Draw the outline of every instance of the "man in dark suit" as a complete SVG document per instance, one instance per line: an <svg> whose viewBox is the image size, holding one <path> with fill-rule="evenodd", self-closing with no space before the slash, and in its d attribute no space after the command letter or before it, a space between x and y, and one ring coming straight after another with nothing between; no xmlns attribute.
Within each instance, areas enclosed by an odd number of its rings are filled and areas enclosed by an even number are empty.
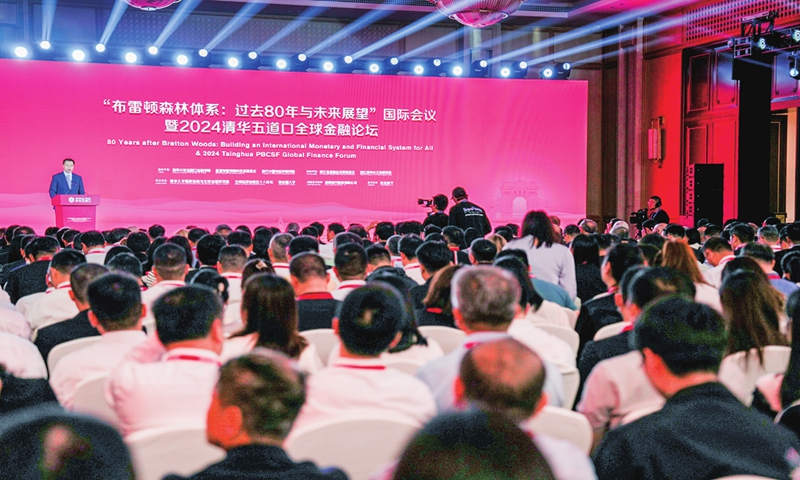
<svg viewBox="0 0 800 480"><path fill-rule="evenodd" d="M217 265L220 252L222 248L226 246L226 241L221 235L215 234L206 234L197 241L197 259L199 264L198 268L190 270L186 275L185 279L186 283L190 283L194 276L202 271L209 270L217 272Z"/></svg>
<svg viewBox="0 0 800 480"><path fill-rule="evenodd" d="M49 191L50 199L57 195L70 194L77 195L81 195L85 194L85 190L82 178L78 175L73 173L75 162L72 158L67 158L62 161L63 171L52 176Z"/></svg>
<svg viewBox="0 0 800 480"><path fill-rule="evenodd" d="M335 300L327 288L330 273L326 272L324 260L320 255L312 252L305 252L292 257L290 264L290 281L296 294L298 309L298 329L302 331L316 329L332 329L332 321L340 302Z"/></svg>
<svg viewBox="0 0 800 480"><path fill-rule="evenodd" d="M434 275L443 268L453 264L454 257L447 245L442 242L433 242L429 241L424 243L418 247L415 253L420 264L420 270L425 283L414 287L410 289L409 293L414 310L424 310L426 308L422 302L427 295Z"/></svg>
<svg viewBox="0 0 800 480"><path fill-rule="evenodd" d="M39 292L45 292L47 288L47 276L51 259L54 254L58 252L60 246L58 240L54 237L44 236L34 239L26 248L26 255L32 257L34 261L30 264L24 265L10 272L5 290L9 294L11 302L16 303L22 297Z"/></svg>
<svg viewBox="0 0 800 480"><path fill-rule="evenodd" d="M88 312L90 308L87 292L89 284L95 279L108 272L106 267L96 264L83 264L76 267L70 274L70 296L80 312L73 318L44 327L39 330L34 343L39 350L46 363L50 351L56 346L62 343L80 338L101 335L91 324L88 318Z"/></svg>
<svg viewBox="0 0 800 480"><path fill-rule="evenodd" d="M304 375L294 368L290 359L279 353L265 349L257 349L250 354L231 360L220 369L219 380L213 395L207 418L207 438L209 442L226 450L227 458L189 477L169 475L164 480L192 479L239 480L346 480L347 476L341 470L333 468L321 470L310 462L295 463L280 446L287 435L306 398Z"/></svg>

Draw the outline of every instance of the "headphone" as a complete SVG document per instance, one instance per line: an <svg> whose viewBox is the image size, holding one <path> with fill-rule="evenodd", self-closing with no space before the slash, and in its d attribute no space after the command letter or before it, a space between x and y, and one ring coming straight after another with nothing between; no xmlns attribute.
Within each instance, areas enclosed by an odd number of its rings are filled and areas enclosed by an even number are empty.
<svg viewBox="0 0 800 480"><path fill-rule="evenodd" d="M662 206L662 202L660 197L656 196L652 196L651 199L653 199L655 202L655 207L658 208Z"/></svg>

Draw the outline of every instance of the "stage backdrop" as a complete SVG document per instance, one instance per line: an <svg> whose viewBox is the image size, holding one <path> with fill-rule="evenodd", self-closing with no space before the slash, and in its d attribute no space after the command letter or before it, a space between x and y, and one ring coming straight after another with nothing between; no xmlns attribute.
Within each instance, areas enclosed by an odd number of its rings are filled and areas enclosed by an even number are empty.
<svg viewBox="0 0 800 480"><path fill-rule="evenodd" d="M587 84L582 81L556 81L323 74L0 60L0 89L3 93L0 144L4 174L0 200L0 224L25 223L40 228L55 223L47 192L51 176L60 171L62 158L76 159L75 173L82 175L88 192L103 197L98 212L98 228L161 223L172 229L193 223L214 228L217 223L282 225L291 221L358 222L423 218L425 210L417 206L417 198L427 198L463 185L473 202L485 207L494 223L520 220L527 210L544 209L571 222L584 215L586 199Z"/></svg>

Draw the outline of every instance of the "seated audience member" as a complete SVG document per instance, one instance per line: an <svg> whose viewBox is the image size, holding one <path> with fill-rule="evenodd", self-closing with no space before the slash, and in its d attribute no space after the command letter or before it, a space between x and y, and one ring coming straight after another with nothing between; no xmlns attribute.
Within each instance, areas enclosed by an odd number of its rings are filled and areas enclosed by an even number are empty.
<svg viewBox="0 0 800 480"><path fill-rule="evenodd" d="M425 283L412 288L409 292L413 309L418 310L423 308L423 300L428 293L433 276L440 270L450 265L456 264L453 260L453 256L451 251L444 242L427 241L417 248L415 255L420 266L419 271Z"/></svg>
<svg viewBox="0 0 800 480"><path fill-rule="evenodd" d="M305 252L319 253L319 243L315 237L308 235L300 235L293 238L288 244L286 248L288 262L290 262L292 257Z"/></svg>
<svg viewBox="0 0 800 480"><path fill-rule="evenodd" d="M125 254L125 253L129 254L133 254L133 251L128 247L124 245L116 245L111 247L107 250L103 265L107 266L110 261L118 255Z"/></svg>
<svg viewBox="0 0 800 480"><path fill-rule="evenodd" d="M478 345L466 353L460 368L460 373L455 385L457 404L484 410L503 413L527 431L525 425L541 411L547 403L546 395L542 391L545 380L545 370L541 357L518 341L508 338ZM534 432L528 432L552 469L556 479L596 479L593 465L587 456L571 443Z"/></svg>
<svg viewBox="0 0 800 480"><path fill-rule="evenodd" d="M754 243L747 243L740 248L737 253L738 255L753 258L767 275L772 286L787 297L800 288L795 283L781 278L779 274L774 270L775 264L775 258L773 250L765 245Z"/></svg>
<svg viewBox="0 0 800 480"><path fill-rule="evenodd" d="M44 236L33 239L25 249L27 258L31 260L29 264L21 266L10 272L4 289L8 293L11 302L15 304L23 297L40 292L45 292L48 286L46 280L52 258L58 251L60 247L57 238Z"/></svg>
<svg viewBox="0 0 800 480"><path fill-rule="evenodd" d="M604 326L623 321L615 303L614 294L619 288L619 284L624 274L629 268L643 264L643 258L638 247L626 244L619 244L612 248L604 260L601 267L601 274L604 282L608 288L608 292L604 295L599 295L583 305L575 327L580 336L580 345L579 354L585 344L593 339L598 330Z"/></svg>
<svg viewBox="0 0 800 480"><path fill-rule="evenodd" d="M717 373L728 342L723 319L710 307L671 296L651 305L636 323L634 333L636 346L643 354L643 370L652 384L668 401L661 410L609 432L595 453L594 459L599 479L684 478L717 478L734 475L755 475L770 478L789 478L798 467L800 442L794 435L779 428L762 415L747 409L718 381Z"/></svg>
<svg viewBox="0 0 800 480"><path fill-rule="evenodd" d="M153 270L157 283L142 293L142 302L145 307L145 317L142 325L151 326L155 321L153 314L153 305L159 297L172 290L186 285L185 279L189 268L186 262L186 254L184 249L177 244L165 243L157 248L154 253Z"/></svg>
<svg viewBox="0 0 800 480"><path fill-rule="evenodd" d="M0 364L5 365L5 370L17 377L24 378L47 378L47 369L42 357L39 353L34 344L28 340L6 332L0 332Z"/></svg>
<svg viewBox="0 0 800 480"><path fill-rule="evenodd" d="M758 229L756 236L757 243L765 245L771 248L775 252L781 251L779 232L775 226L767 225Z"/></svg>
<svg viewBox="0 0 800 480"><path fill-rule="evenodd" d="M296 296L298 312L298 327L299 331L327 328L332 328L332 320L340 302L334 299L327 289L329 274L326 270L324 260L321 256L313 253L307 252L293 257L290 267L290 280Z"/></svg>
<svg viewBox="0 0 800 480"><path fill-rule="evenodd" d="M334 259L334 264L333 271L339 281L337 289L330 293L337 300L342 301L353 290L366 284L365 280L367 271L367 255L365 249L360 245L354 243L350 243L337 248Z"/></svg>
<svg viewBox="0 0 800 480"><path fill-rule="evenodd" d="M25 311L25 317L33 330L43 326L48 325L72 318L79 312L69 293L70 289L70 273L72 269L86 262L85 256L77 250L69 249L64 249L55 254L50 262L49 281L54 289L34 302L29 304Z"/></svg>
<svg viewBox="0 0 800 480"><path fill-rule="evenodd" d="M243 249L247 257L250 258L253 253L253 239L251 234L247 231L237 229L227 236L226 241L228 246L237 246Z"/></svg>
<svg viewBox="0 0 800 480"><path fill-rule="evenodd" d="M729 231L730 233L730 246L735 252L744 246L755 241L755 229L746 223L737 223L732 225Z"/></svg>
<svg viewBox="0 0 800 480"><path fill-rule="evenodd" d="M290 275L289 266L289 260L287 254L287 247L294 237L290 234L284 233L280 234L274 235L270 241L268 252L269 259L277 275L288 280Z"/></svg>
<svg viewBox="0 0 800 480"><path fill-rule="evenodd" d="M176 288L166 293L157 300L153 307L158 338L167 350L159 362L144 363L125 361L112 373L107 384L106 399L119 418L121 431L126 435L143 429L180 425L203 427L220 365L219 356L223 343L222 306L216 293L207 287L187 286Z"/></svg>
<svg viewBox="0 0 800 480"><path fill-rule="evenodd" d="M89 286L87 293L91 309L88 313L90 322L102 335L101 341L63 357L51 374L50 383L61 405L68 409L72 407L75 391L80 382L89 378L110 374L123 360L130 350L144 341L146 337L141 328L142 309L140 287L134 279L126 275L108 274L95 279Z"/></svg>
<svg viewBox="0 0 800 480"><path fill-rule="evenodd" d="M306 398L304 374L296 370L290 359L278 353L260 348L251 353L231 360L222 366L208 413L206 430L208 442L227 450L227 458L191 476L168 475L164 480L312 480L337 479L346 480L346 475L338 469L319 469L311 462L296 463L280 448Z"/></svg>
<svg viewBox="0 0 800 480"><path fill-rule="evenodd" d="M800 252L800 223L795 223L789 224L779 231L779 237L781 245L781 251L775 252L776 266L782 265L782 260L784 256L793 253Z"/></svg>
<svg viewBox="0 0 800 480"><path fill-rule="evenodd" d="M730 244L724 239L720 237L711 237L703 244L703 253L708 264L712 267L703 273L707 283L718 289L721 287L722 282L721 278L723 269L726 263L736 258Z"/></svg>
<svg viewBox="0 0 800 480"><path fill-rule="evenodd" d="M151 242L149 236L143 232L131 232L126 239L126 246L130 249L132 254L144 264L147 260L147 250ZM106 265L108 261L108 258L106 258Z"/></svg>
<svg viewBox="0 0 800 480"><path fill-rule="evenodd" d="M398 246L398 250L401 262L404 270L408 276L422 286L425 282L421 272L421 266L417 258L416 253L417 249L423 244L423 240L417 235L410 234L402 236L399 241Z"/></svg>
<svg viewBox="0 0 800 480"><path fill-rule="evenodd" d="M412 288L418 285L417 282L408 277L402 268L394 266L389 250L380 245L372 245L366 248L366 252L368 261L367 268L367 282L372 277L378 277L390 276L397 277L402 283L401 293L405 294Z"/></svg>
<svg viewBox="0 0 800 480"><path fill-rule="evenodd" d="M123 253L115 256L107 262L106 266L110 272L127 274L133 277L142 288L143 284L143 267L141 262L133 254L127 253Z"/></svg>
<svg viewBox="0 0 800 480"><path fill-rule="evenodd" d="M526 295L526 304L530 307L525 314L528 320L535 323L548 323L572 328L569 318L563 307L555 303L545 299L537 290L535 285L540 284L528 275L526 275L530 288L526 288L523 294ZM516 272L519 265L527 272L527 268L522 261L523 255L506 255L500 255L494 263L495 266ZM521 252L518 250L507 250L504 252Z"/></svg>
<svg viewBox="0 0 800 480"><path fill-rule="evenodd" d="M0 362L0 413L5 421L4 415L12 411L50 402L56 403L57 400L48 382L45 378L21 378L7 371L4 365Z"/></svg>
<svg viewBox="0 0 800 480"><path fill-rule="evenodd" d="M519 308L515 311L515 315L508 329L509 335L523 343L539 355L546 361L553 364L566 371L576 368L576 353L567 342L539 328L531 321L528 315L531 306L528 299L533 295L533 287L527 274L527 270L521 262L512 258L502 258L496 265L512 274L517 280L521 288L521 293L519 301Z"/></svg>
<svg viewBox="0 0 800 480"><path fill-rule="evenodd" d="M469 252L470 263L474 265L491 265L497 255L498 249L494 242L486 239L480 238L473 241L470 245L470 254Z"/></svg>
<svg viewBox="0 0 800 480"><path fill-rule="evenodd" d="M386 367L379 356L400 341L403 312L403 302L396 290L388 286L373 283L355 290L344 300L333 326L340 339L340 358L324 369L309 378L307 399L294 425L292 432L329 420L358 414L367 415L371 414L404 419L417 423L421 426L436 414L436 405L428 388L417 379L403 372Z"/></svg>
<svg viewBox="0 0 800 480"><path fill-rule="evenodd" d="M530 278L536 292L545 300L550 302L545 308L549 309L556 306L564 307L577 312L579 310L566 290L554 283L540 279L531 273L528 257L524 250L507 248L499 251L495 258L494 264L505 258L510 256L520 261L528 269Z"/></svg>
<svg viewBox="0 0 800 480"><path fill-rule="evenodd" d="M458 265L449 265L437 271L432 278L427 294L422 301L424 308L415 308L414 312L416 320L418 326L444 326L453 328L457 328L455 322L452 312L451 295L451 285L452 279L455 274L462 266Z"/></svg>
<svg viewBox="0 0 800 480"><path fill-rule="evenodd" d="M791 345L792 349L788 367L785 373L771 374L766 375L758 380L752 404L753 408L772 417L800 399L800 341L793 341ZM790 325L792 339L800 339L800 292L795 292L788 297L786 310L791 320Z"/></svg>
<svg viewBox="0 0 800 480"><path fill-rule="evenodd" d="M524 479L553 480L557 478L543 454L531 440L529 435L522 430L507 415L479 410L472 410L464 412L452 412L440 415L430 422L412 438L402 455L392 478L398 480L497 479Z"/></svg>
<svg viewBox="0 0 800 480"><path fill-rule="evenodd" d="M758 364L763 365L764 361L763 354L764 347L772 345L787 345L786 337L780 332L784 309L784 297L757 273L739 270L731 272L725 279L720 293L724 316L727 322L728 332L728 355L740 352L749 352L748 355L755 355ZM754 384L741 381L744 375L739 366L732 362L723 362L720 372L720 381L738 398L749 404ZM748 361L747 369L751 368Z"/></svg>
<svg viewBox="0 0 800 480"><path fill-rule="evenodd" d="M247 253L240 246L226 246L221 249L218 258L217 269L220 275L228 280L228 301L225 308L224 317L224 324L228 325L241 324L241 318L240 314L242 297L242 274L248 258Z"/></svg>
<svg viewBox="0 0 800 480"><path fill-rule="evenodd" d="M269 274L276 275L276 272L269 262L259 258L255 258L250 260L246 263L242 273L242 277L241 281L242 285L246 284L247 280L253 276L260 274Z"/></svg>
<svg viewBox="0 0 800 480"><path fill-rule="evenodd" d="M584 304L596 296L606 292L608 288L603 281L600 269L599 247L593 238L582 234L577 234L572 237L570 245L570 250L572 251L575 264L577 291L577 295L580 300Z"/></svg>
<svg viewBox="0 0 800 480"><path fill-rule="evenodd" d="M698 262L692 252L692 248L681 242L666 242L661 252L662 256L661 266L673 269L686 275L691 279L695 287L695 302L702 303L708 305L721 313L722 307L720 302L718 289L708 284L700 270Z"/></svg>
<svg viewBox="0 0 800 480"><path fill-rule="evenodd" d="M80 338L101 335L89 320L88 312L90 308L87 291L89 285L92 281L109 271L103 266L98 264L83 264L73 269L70 275L70 282L71 288L69 294L79 313L71 319L43 327L39 330L35 340L35 344L45 361L47 360L49 353L56 345Z"/></svg>
<svg viewBox="0 0 800 480"><path fill-rule="evenodd" d="M100 420L86 416L67 413L56 405L48 404L20 410L4 417L0 429L0 451L5 452L0 457L0 472L17 479L70 479L93 480L131 480L135 478L130 455L119 433Z"/></svg>
<svg viewBox="0 0 800 480"><path fill-rule="evenodd" d="M102 265L104 264L106 253L105 248L105 238L101 232L94 230L81 233L81 239L82 249L88 263L92 263Z"/></svg>
<svg viewBox="0 0 800 480"><path fill-rule="evenodd" d="M433 391L439 411L451 409L454 405L453 386L462 358L468 350L478 344L509 337L508 329L519 306L521 291L519 283L512 274L497 267L477 266L461 269L456 273L451 284L451 299L456 325L468 335L461 346L443 357L423 365L415 374ZM545 387L550 403L559 406L563 404L563 387L557 366L546 364L548 378Z"/></svg>
<svg viewBox="0 0 800 480"><path fill-rule="evenodd" d="M562 235L563 243L568 246L570 246L576 236L582 234L580 229L577 225L573 224L568 224L563 230Z"/></svg>
<svg viewBox="0 0 800 480"><path fill-rule="evenodd" d="M788 280L800 286L800 253L793 252L783 256L781 269L783 272L783 278Z"/></svg>
<svg viewBox="0 0 800 480"><path fill-rule="evenodd" d="M447 245L451 253L451 261L455 264L467 265L471 264L468 253L460 250L465 247L465 236L464 232L461 228L454 226L450 226L443 228L442 233L444 241Z"/></svg>
<svg viewBox="0 0 800 480"><path fill-rule="evenodd" d="M263 347L279 351L298 362L299 366L309 373L313 373L323 367L315 347L299 334L297 305L292 287L286 280L275 275L261 274L248 279L241 304L241 314L245 324L243 330L233 335L224 342L221 357L223 361L245 354L257 347Z"/></svg>
<svg viewBox="0 0 800 480"><path fill-rule="evenodd" d="M188 271L185 277L186 283L191 282L192 278L198 273L204 270L212 270L216 272L221 249L227 246L224 237L218 234L212 234L201 237L197 242L197 247L196 251L198 264L198 268L192 269Z"/></svg>

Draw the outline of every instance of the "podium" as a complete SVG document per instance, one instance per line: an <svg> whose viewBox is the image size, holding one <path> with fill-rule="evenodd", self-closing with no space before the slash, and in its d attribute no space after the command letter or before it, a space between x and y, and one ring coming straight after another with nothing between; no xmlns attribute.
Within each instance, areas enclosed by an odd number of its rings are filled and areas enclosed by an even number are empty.
<svg viewBox="0 0 800 480"><path fill-rule="evenodd" d="M96 209L100 202L100 195L57 195L51 199L51 204L55 207L56 225L58 228L67 227L84 232L96 229Z"/></svg>

